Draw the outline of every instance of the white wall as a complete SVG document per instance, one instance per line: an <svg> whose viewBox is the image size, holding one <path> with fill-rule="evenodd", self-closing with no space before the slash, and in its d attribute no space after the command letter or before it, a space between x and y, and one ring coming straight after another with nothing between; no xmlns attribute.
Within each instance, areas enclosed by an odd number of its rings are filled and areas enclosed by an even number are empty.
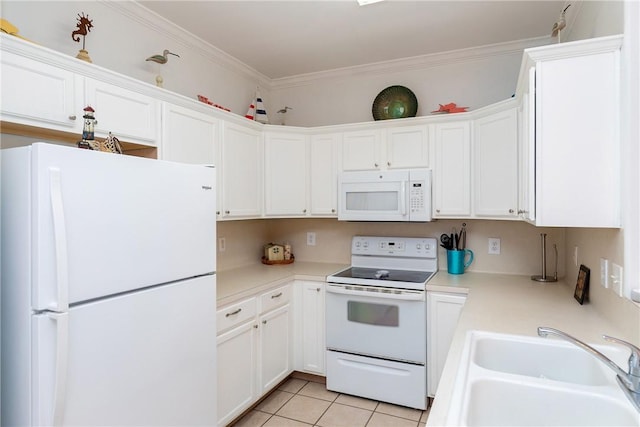
<svg viewBox="0 0 640 427"><path fill-rule="evenodd" d="M76 28L76 14L83 13L93 20L93 27L86 38L86 48L94 64L155 85L155 76L159 73L163 76L165 89L196 99L198 94L208 97L211 101L229 108L235 113L244 116L258 86L266 86L258 73L253 72L247 67L232 60L220 61L217 56L223 55L218 51L154 14L130 2L80 1L4 1L0 3L2 17L18 27L19 34L41 45L74 57L82 46L82 40L78 43L72 40L71 34ZM162 53L165 48L177 53L181 58L170 57L168 63L163 65L144 60L149 56Z"/></svg>

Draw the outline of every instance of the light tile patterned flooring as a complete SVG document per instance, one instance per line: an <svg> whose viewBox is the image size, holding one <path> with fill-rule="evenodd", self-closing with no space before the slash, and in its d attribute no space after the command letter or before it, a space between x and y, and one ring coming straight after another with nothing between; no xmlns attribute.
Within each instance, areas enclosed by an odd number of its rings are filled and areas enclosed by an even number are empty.
<svg viewBox="0 0 640 427"><path fill-rule="evenodd" d="M324 384L295 378L291 378L274 391L255 408L236 423L234 427L297 427L307 426L340 427L424 427L428 416L428 412L366 399L327 390Z"/></svg>

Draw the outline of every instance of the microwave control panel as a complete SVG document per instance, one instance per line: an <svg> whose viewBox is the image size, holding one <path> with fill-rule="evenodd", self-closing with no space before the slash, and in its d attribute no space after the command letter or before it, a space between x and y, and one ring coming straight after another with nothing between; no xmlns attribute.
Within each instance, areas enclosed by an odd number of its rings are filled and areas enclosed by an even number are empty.
<svg viewBox="0 0 640 427"><path fill-rule="evenodd" d="M409 196L410 204L410 210L412 213L417 212L423 212L425 208L425 192L424 188L425 184L423 181L410 181L410 192Z"/></svg>

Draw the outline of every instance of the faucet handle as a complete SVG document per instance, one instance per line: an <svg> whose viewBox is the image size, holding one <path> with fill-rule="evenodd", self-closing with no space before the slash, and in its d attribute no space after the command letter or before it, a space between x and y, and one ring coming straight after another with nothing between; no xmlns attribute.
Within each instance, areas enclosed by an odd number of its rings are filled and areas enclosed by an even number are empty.
<svg viewBox="0 0 640 427"><path fill-rule="evenodd" d="M603 335L603 339L607 341L623 345L629 348L631 352L629 359L629 374L640 378L640 348L639 348L633 344L617 338L605 335Z"/></svg>

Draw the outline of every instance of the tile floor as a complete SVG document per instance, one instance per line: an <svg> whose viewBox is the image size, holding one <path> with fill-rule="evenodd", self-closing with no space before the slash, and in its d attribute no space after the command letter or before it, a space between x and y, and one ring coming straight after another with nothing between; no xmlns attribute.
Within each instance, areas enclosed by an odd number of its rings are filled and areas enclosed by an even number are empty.
<svg viewBox="0 0 640 427"><path fill-rule="evenodd" d="M429 412L366 399L327 390L324 384L295 378L291 378L274 391L254 409L235 423L233 427L296 427L301 426L344 427L424 427Z"/></svg>

